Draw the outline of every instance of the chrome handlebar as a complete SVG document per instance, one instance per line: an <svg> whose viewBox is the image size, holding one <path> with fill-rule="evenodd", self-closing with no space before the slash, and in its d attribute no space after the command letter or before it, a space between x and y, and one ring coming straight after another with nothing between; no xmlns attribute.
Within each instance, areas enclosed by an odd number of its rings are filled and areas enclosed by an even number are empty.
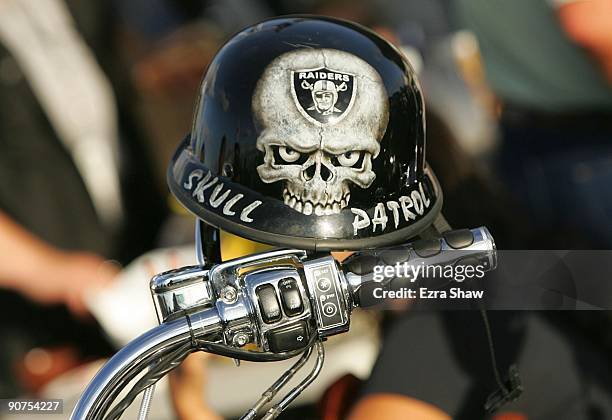
<svg viewBox="0 0 612 420"><path fill-rule="evenodd" d="M489 269L495 268L495 245L492 237L485 227L475 229L446 232L442 238L416 241L398 248L354 253L342 266L330 256L310 259L306 251L295 249L278 250L249 256L214 265L189 266L159 274L152 278L150 286L160 325L134 340L111 358L96 375L81 397L70 418L74 420L91 420L105 418L110 411L112 419L120 417L122 410L110 406L124 387L146 368L154 372L153 366L183 348L185 353L201 350L231 357L237 360L268 361L283 360L303 354L302 358L265 392L257 403L243 418L252 420L258 413L305 363L315 346L318 361L310 374L263 417L274 418L315 379L322 366L324 353L321 341L329 336L349 331L351 311L363 302L362 294L367 285L388 286L390 281L375 279L375 266L398 262L428 265L455 264L459 261L482 264ZM152 377L150 383L154 383L160 377ZM258 351L243 349L248 345Z"/></svg>

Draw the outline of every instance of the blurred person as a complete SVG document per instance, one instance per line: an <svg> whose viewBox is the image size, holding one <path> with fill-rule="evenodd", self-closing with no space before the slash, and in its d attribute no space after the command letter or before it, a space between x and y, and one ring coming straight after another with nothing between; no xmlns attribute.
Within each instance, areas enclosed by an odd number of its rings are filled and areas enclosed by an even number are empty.
<svg viewBox="0 0 612 420"><path fill-rule="evenodd" d="M604 0L578 1L558 0L557 3L559 7L558 14L559 19L565 31L571 39L579 45L585 48L589 52L599 65L609 83L612 83L612 31L610 31L610 27L612 12L612 2Z"/></svg>
<svg viewBox="0 0 612 420"><path fill-rule="evenodd" d="M111 282L118 270L113 263L92 252L78 251L68 251L57 248L38 238L12 220L0 211L0 248L4 251L0 255L0 287L12 289L19 292L31 300L45 305L62 304L69 308L77 316L86 316L85 294L90 290L102 288Z"/></svg>
<svg viewBox="0 0 612 420"><path fill-rule="evenodd" d="M117 268L104 262L112 258L124 263L152 246L166 209L151 179L146 154L139 143L137 134L127 114L125 85L112 51L114 41L112 12L104 3L84 4L80 2L53 0L5 0L0 3L0 173L0 247L2 251L0 275L0 304L3 314L0 331L3 337L0 355L0 395L7 397L26 391L35 391L53 369L41 373L21 368L23 355L33 347L74 346L77 350L73 360L58 363L64 366L77 364L85 357L106 355L113 350L92 319L86 319L83 298L88 291L106 285L114 276ZM122 88L114 91L113 82Z"/></svg>
<svg viewBox="0 0 612 420"><path fill-rule="evenodd" d="M594 247L612 247L612 191L609 187L612 183L612 92L610 64L612 53L612 3L608 0L561 1L551 0L521 0L515 1L461 0L453 3L457 23L473 31L480 45L488 81L501 103L501 142L496 165L497 173L529 213L534 225L542 231L585 235ZM547 245L557 248L561 244L555 240ZM573 247L572 242L565 239L566 247ZM563 239L563 233L555 237Z"/></svg>

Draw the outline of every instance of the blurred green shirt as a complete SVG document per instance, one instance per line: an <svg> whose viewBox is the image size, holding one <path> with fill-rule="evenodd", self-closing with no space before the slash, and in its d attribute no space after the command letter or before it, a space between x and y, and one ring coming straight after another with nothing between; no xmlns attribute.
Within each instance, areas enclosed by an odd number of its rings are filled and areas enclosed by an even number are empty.
<svg viewBox="0 0 612 420"><path fill-rule="evenodd" d="M479 42L488 81L494 91L502 100L539 111L568 111L612 109L612 87L607 82L597 65L587 52L569 40L557 19L554 2L550 0L458 0L451 2L458 25L474 32Z"/></svg>

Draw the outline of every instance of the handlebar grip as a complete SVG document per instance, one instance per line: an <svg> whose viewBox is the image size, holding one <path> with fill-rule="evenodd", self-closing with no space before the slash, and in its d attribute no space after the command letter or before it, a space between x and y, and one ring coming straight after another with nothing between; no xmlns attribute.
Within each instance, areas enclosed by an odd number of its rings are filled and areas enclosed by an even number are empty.
<svg viewBox="0 0 612 420"><path fill-rule="evenodd" d="M373 280L376 267L385 266L393 266L397 264L424 265L452 265L460 261L467 265L472 265L476 262L483 264L486 271L494 269L496 264L495 244L492 236L485 226L473 229L463 229L445 232L440 238L424 239L391 248L359 252L352 255L342 264L346 276L352 279L351 284L353 298L357 306L369 306L380 303L379 299L371 299L373 288L395 288L405 286L406 282L410 283L415 281L404 278L395 278L389 279L385 282Z"/></svg>

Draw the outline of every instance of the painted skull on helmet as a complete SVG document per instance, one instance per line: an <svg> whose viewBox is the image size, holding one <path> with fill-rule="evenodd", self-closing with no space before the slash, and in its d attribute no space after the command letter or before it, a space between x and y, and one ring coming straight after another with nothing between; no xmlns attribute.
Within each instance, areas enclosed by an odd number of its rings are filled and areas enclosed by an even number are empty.
<svg viewBox="0 0 612 420"><path fill-rule="evenodd" d="M260 177L265 183L284 182L283 198L286 205L305 214L327 215L337 213L349 204L351 187L369 188L376 176L372 169L372 160L378 155L380 144L388 123L388 100L385 88L379 75L368 63L349 53L331 49L301 49L281 55L269 64L258 82L252 102L256 122L261 132L257 140L257 148L264 153L264 163L256 168Z"/></svg>

